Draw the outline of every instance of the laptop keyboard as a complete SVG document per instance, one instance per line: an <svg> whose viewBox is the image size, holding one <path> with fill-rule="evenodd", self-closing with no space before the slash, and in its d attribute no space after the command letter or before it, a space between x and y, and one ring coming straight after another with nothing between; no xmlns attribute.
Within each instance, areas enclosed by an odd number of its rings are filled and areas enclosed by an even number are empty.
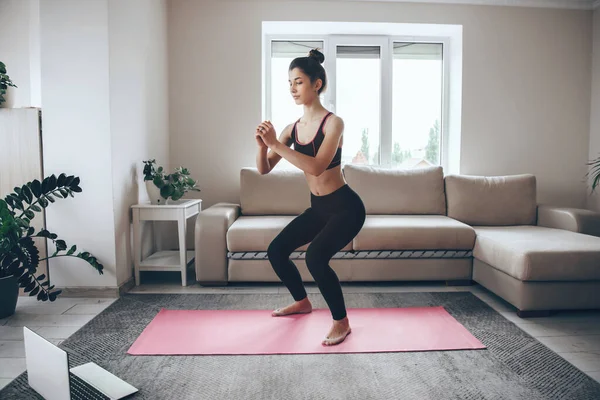
<svg viewBox="0 0 600 400"><path fill-rule="evenodd" d="M106 396L96 389L75 375L70 372L71 386L71 400L110 400L109 396Z"/></svg>

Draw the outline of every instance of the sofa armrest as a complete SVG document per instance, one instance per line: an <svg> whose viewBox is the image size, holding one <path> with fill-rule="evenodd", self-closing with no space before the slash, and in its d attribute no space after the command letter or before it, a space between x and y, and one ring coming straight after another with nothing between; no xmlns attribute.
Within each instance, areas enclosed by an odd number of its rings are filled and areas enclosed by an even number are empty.
<svg viewBox="0 0 600 400"><path fill-rule="evenodd" d="M545 227L562 229L571 231L600 237L600 213L595 212L588 210L576 208L557 207L546 205L538 205L538 210L537 225Z"/></svg>
<svg viewBox="0 0 600 400"><path fill-rule="evenodd" d="M226 237L227 232L230 227L240 215L240 205L229 203L217 203L199 213L196 221L195 230L195 258L196 280L201 284L226 284L228 280L227 246Z"/></svg>

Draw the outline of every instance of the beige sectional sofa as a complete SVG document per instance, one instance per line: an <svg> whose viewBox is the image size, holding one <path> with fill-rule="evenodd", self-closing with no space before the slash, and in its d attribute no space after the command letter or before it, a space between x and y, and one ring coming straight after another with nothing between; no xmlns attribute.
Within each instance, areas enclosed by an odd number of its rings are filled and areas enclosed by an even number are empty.
<svg viewBox="0 0 600 400"><path fill-rule="evenodd" d="M343 170L346 181L363 199L367 212L365 224L359 234L334 257L330 264L342 281L445 281L449 284L469 284L474 280L515 306L520 316L545 315L554 309L600 309L600 214L580 209L560 208L537 204L535 176L528 174L509 176L485 176L444 175L441 166L401 171L366 166L344 165ZM269 243L292 219L310 206L310 193L301 171L275 171L261 176L255 168L241 169L240 204L218 203L202 211L197 220L195 233L196 277L201 285L223 285L229 282L279 282L265 254ZM305 282L313 281L304 261L305 244L291 255Z"/></svg>

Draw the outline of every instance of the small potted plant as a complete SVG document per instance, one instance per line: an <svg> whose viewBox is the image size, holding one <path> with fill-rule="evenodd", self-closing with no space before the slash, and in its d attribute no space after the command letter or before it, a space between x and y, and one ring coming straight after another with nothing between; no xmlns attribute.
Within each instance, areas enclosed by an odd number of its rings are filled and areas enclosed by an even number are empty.
<svg viewBox="0 0 600 400"><path fill-rule="evenodd" d="M17 303L19 286L24 288L24 292L42 301L54 301L62 290L56 290L44 273L36 276L39 262L58 257L75 257L84 260L103 275L103 265L93 256L87 252L78 252L75 244L69 248L66 242L58 238L56 234L43 229L36 233L34 227L30 226L31 220L57 199L66 198L82 191L79 185L80 178L61 174L58 178L54 175L45 178L42 182L35 180L20 187L15 187L14 192L7 195L4 199L0 199L0 318L4 318L13 314ZM45 258L41 258L33 238L46 238L55 244L56 250L53 254Z"/></svg>
<svg viewBox="0 0 600 400"><path fill-rule="evenodd" d="M0 61L0 106L5 102L7 103L3 105L7 107L12 107L12 98L4 97L7 93L8 87L12 87L17 88L17 87L11 80L7 73L6 67L4 63Z"/></svg>
<svg viewBox="0 0 600 400"><path fill-rule="evenodd" d="M183 197L184 194L189 191L201 191L197 186L197 181L191 178L188 168L178 167L172 174L165 174L163 166L157 166L155 159L143 161L144 165L143 171L145 184L150 198L151 204L158 205L166 204L168 200L176 201Z"/></svg>
<svg viewBox="0 0 600 400"><path fill-rule="evenodd" d="M590 178L592 183L591 192L591 194L593 194L595 190L600 183L600 157L597 158L587 163L589 167L589 171L586 173L586 177Z"/></svg>

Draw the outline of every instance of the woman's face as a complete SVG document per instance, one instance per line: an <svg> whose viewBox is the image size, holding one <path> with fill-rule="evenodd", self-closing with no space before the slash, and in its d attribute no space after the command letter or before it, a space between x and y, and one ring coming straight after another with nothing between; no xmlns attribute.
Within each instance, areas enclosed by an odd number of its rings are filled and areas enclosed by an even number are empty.
<svg viewBox="0 0 600 400"><path fill-rule="evenodd" d="M313 84L311 84L310 79L303 71L298 68L289 71L289 84L290 92L296 104L300 105L301 104L311 103L318 95L317 90L320 84L320 78Z"/></svg>

